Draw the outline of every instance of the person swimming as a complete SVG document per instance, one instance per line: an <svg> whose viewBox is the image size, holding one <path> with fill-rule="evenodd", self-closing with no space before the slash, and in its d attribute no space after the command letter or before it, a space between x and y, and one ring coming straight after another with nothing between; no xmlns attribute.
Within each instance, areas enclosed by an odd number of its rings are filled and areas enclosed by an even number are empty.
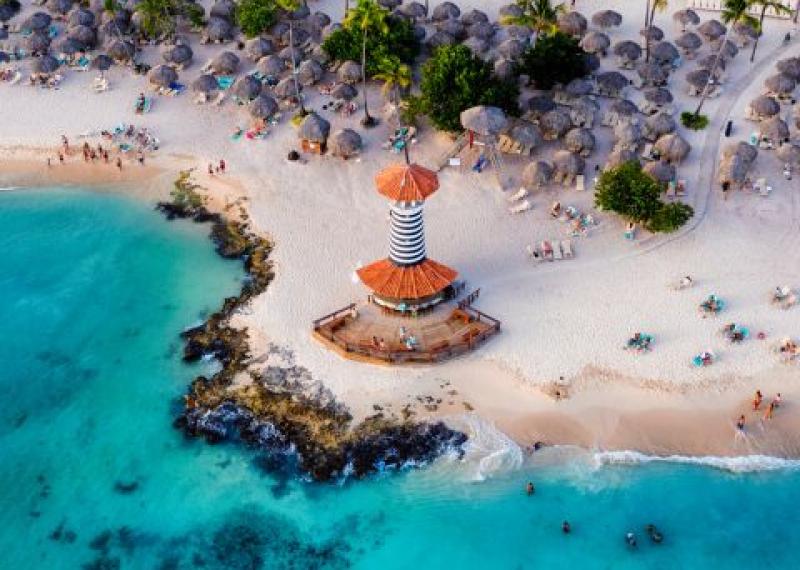
<svg viewBox="0 0 800 570"><path fill-rule="evenodd" d="M638 547L637 546L637 542L635 534L632 532L628 532L625 537L625 540L629 547L634 548Z"/></svg>
<svg viewBox="0 0 800 570"><path fill-rule="evenodd" d="M526 492L529 497L535 493L535 488L532 482L528 482L526 486Z"/></svg>
<svg viewBox="0 0 800 570"><path fill-rule="evenodd" d="M657 528L654 524L650 523L645 528L646 531L652 542L657 543L661 543L663 540L663 536L661 532Z"/></svg>
<svg viewBox="0 0 800 570"><path fill-rule="evenodd" d="M571 526L569 522L565 520L562 524L562 532L565 534L569 534L571 531Z"/></svg>

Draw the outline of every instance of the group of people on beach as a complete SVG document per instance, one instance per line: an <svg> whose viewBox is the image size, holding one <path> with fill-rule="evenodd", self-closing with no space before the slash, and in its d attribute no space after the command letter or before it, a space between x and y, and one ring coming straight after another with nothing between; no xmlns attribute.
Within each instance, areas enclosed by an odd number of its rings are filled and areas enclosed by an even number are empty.
<svg viewBox="0 0 800 570"><path fill-rule="evenodd" d="M81 149L84 162L89 163L94 163L101 160L104 164L111 164L112 161L109 148L98 143L96 147L85 141ZM72 154L72 148L69 139L66 135L61 135L61 145L57 154L59 164L64 165L67 157ZM145 154L141 151L137 151L136 156L136 160L142 167L145 163ZM123 163L121 157L117 156L113 162L116 167L120 172L123 168ZM48 167L52 166L53 162L52 158L48 156L46 162Z"/></svg>
<svg viewBox="0 0 800 570"><path fill-rule="evenodd" d="M775 412L780 406L782 403L782 397L779 391L764 410L763 420L771 420ZM764 399L761 390L756 390L752 402L752 411L760 411ZM746 414L741 414L737 420L736 423L737 432L742 433L744 432L746 425Z"/></svg>

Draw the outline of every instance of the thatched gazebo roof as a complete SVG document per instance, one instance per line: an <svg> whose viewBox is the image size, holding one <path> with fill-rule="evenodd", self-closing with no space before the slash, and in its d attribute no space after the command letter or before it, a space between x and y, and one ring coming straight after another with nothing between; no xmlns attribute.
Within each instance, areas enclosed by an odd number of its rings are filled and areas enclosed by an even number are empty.
<svg viewBox="0 0 800 570"><path fill-rule="evenodd" d="M622 15L615 11L611 10L603 10L595 13L591 18L592 24L601 28L607 28L619 26L622 22Z"/></svg>
<svg viewBox="0 0 800 570"><path fill-rule="evenodd" d="M134 46L131 42L124 40L113 40L108 46L106 51L115 61L124 62L130 61L134 58L136 51Z"/></svg>
<svg viewBox="0 0 800 570"><path fill-rule="evenodd" d="M779 114L781 109L780 104L772 97L765 95L761 95L753 99L749 104L749 110L755 115L760 118L768 118Z"/></svg>
<svg viewBox="0 0 800 570"><path fill-rule="evenodd" d="M322 144L327 141L330 131L330 123L315 112L310 112L299 125L298 135L300 139Z"/></svg>
<svg viewBox="0 0 800 570"><path fill-rule="evenodd" d="M255 99L261 94L262 88L262 83L251 75L245 75L236 80L231 89L234 96L244 101L249 101Z"/></svg>
<svg viewBox="0 0 800 570"><path fill-rule="evenodd" d="M711 74L709 70L703 68L699 68L689 72L686 76L686 80L689 85L698 90L704 89L711 79Z"/></svg>
<svg viewBox="0 0 800 570"><path fill-rule="evenodd" d="M459 7L452 2L446 1L436 6L433 10L431 18L434 22L438 22L450 19L456 19L460 17L461 11Z"/></svg>
<svg viewBox="0 0 800 570"><path fill-rule="evenodd" d="M700 18L694 10L686 8L676 11L673 15L673 20L677 23L684 28L689 25L696 25L700 23Z"/></svg>
<svg viewBox="0 0 800 570"><path fill-rule="evenodd" d="M479 56L484 53L488 51L489 47L489 43L485 40L481 38L475 37L471 37L464 41L462 45L468 47L472 53Z"/></svg>
<svg viewBox="0 0 800 570"><path fill-rule="evenodd" d="M557 24L559 30L568 35L579 37L584 35L587 29L587 20L582 14L576 11L562 12L558 17Z"/></svg>
<svg viewBox="0 0 800 570"><path fill-rule="evenodd" d="M277 55L269 55L261 58L257 63L256 67L257 71L265 76L272 76L274 77L280 75L286 68L285 61Z"/></svg>
<svg viewBox="0 0 800 570"><path fill-rule="evenodd" d="M204 94L209 94L219 90L219 85L215 77L209 74L203 74L194 80L191 85L193 91Z"/></svg>
<svg viewBox="0 0 800 570"><path fill-rule="evenodd" d="M549 182L552 178L554 173L554 169L553 165L546 161L542 160L536 160L528 164L523 171L522 176L522 185L529 190L535 189Z"/></svg>
<svg viewBox="0 0 800 570"><path fill-rule="evenodd" d="M619 72L615 71L610 71L599 74L596 78L599 93L611 97L616 97L622 93L622 91L630 85L630 80L625 76Z"/></svg>
<svg viewBox="0 0 800 570"><path fill-rule="evenodd" d="M348 60L342 63L337 72L337 76L340 81L351 84L356 83L362 79L362 70L361 65L353 61Z"/></svg>
<svg viewBox="0 0 800 570"><path fill-rule="evenodd" d="M662 136L658 139L654 146L662 158L672 162L679 163L689 154L691 147L687 141L678 134L673 133Z"/></svg>
<svg viewBox="0 0 800 570"><path fill-rule="evenodd" d="M32 55L45 54L49 51L51 42L49 36L43 33L35 32L25 39L25 46Z"/></svg>
<svg viewBox="0 0 800 570"><path fill-rule="evenodd" d="M413 1L400 5L397 9L398 13L402 14L402 15L412 19L421 19L427 17L427 9L425 5L415 1Z"/></svg>
<svg viewBox="0 0 800 570"><path fill-rule="evenodd" d="M759 125L759 134L763 137L771 141L780 143L788 141L790 133L788 126L780 117L776 115L763 121Z"/></svg>
<svg viewBox="0 0 800 570"><path fill-rule="evenodd" d="M575 78L564 86L563 91L571 97L578 97L590 94L593 92L593 84L588 80L581 78Z"/></svg>
<svg viewBox="0 0 800 570"><path fill-rule="evenodd" d="M66 33L67 36L79 42L87 48L94 48L97 43L97 36L95 31L93 28L86 26L80 25L69 28Z"/></svg>
<svg viewBox="0 0 800 570"><path fill-rule="evenodd" d="M595 138L591 130L583 128L573 128L564 135L563 143L566 149L571 152L585 155L592 152L595 148L596 142Z"/></svg>
<svg viewBox="0 0 800 570"><path fill-rule="evenodd" d="M114 62L112 58L107 55L103 54L99 54L93 58L90 65L92 69L100 71L106 71L111 68Z"/></svg>
<svg viewBox="0 0 800 570"><path fill-rule="evenodd" d="M538 126L526 120L516 120L506 134L508 137L514 141L519 143L524 146L532 149L542 145L544 140L541 132Z"/></svg>
<svg viewBox="0 0 800 570"><path fill-rule="evenodd" d="M73 55L84 50L85 48L83 44L76 39L65 36L55 42L52 47L53 51L56 53L68 55Z"/></svg>
<svg viewBox="0 0 800 570"><path fill-rule="evenodd" d="M279 111L279 106L275 99L265 93L260 93L250 104L248 108L252 117L259 119L267 119Z"/></svg>
<svg viewBox="0 0 800 570"><path fill-rule="evenodd" d="M460 115L460 121L463 128L474 132L479 135L487 137L493 137L505 130L508 124L508 120L503 110L497 107L489 106L476 106L463 111Z"/></svg>
<svg viewBox="0 0 800 570"><path fill-rule="evenodd" d="M662 161L651 161L646 163L642 169L644 173L645 173L661 184L666 184L676 178L676 170L674 166Z"/></svg>
<svg viewBox="0 0 800 570"><path fill-rule="evenodd" d="M213 72L217 74L228 75L235 74L239 67L240 60L237 55L229 51L223 51L211 60L210 66Z"/></svg>
<svg viewBox="0 0 800 570"><path fill-rule="evenodd" d="M344 158L349 158L357 154L362 147L362 138L356 131L348 128L335 131L330 138L329 145L332 155Z"/></svg>
<svg viewBox="0 0 800 570"><path fill-rule="evenodd" d="M524 52L526 48L525 44L519 39L510 38L502 42L497 48L498 53L504 57L511 60L519 58Z"/></svg>
<svg viewBox="0 0 800 570"><path fill-rule="evenodd" d="M488 15L484 12L476 9L472 9L461 16L461 20L465 25L470 26L477 23L488 23L489 19Z"/></svg>
<svg viewBox="0 0 800 570"><path fill-rule="evenodd" d="M70 12L68 18L68 24L71 26L77 26L79 25L91 27L95 27L96 23L96 18L93 12L84 8L78 7Z"/></svg>
<svg viewBox="0 0 800 570"><path fill-rule="evenodd" d="M150 83L162 87L169 87L172 83L177 81L178 77L178 74L173 67L166 65L158 65L149 71L148 78Z"/></svg>
<svg viewBox="0 0 800 570"><path fill-rule="evenodd" d="M432 34L426 41L427 45L433 49L444 46L454 45L458 43L456 38L446 32L440 30Z"/></svg>
<svg viewBox="0 0 800 570"><path fill-rule="evenodd" d="M740 142L730 143L725 146L722 151L721 156L723 160L731 157L732 156L739 156L742 160L748 164L752 163L756 160L758 153L757 147L741 140Z"/></svg>
<svg viewBox="0 0 800 570"><path fill-rule="evenodd" d="M675 132L677 128L676 122L672 116L665 113L657 113L657 114L647 117L644 122L643 129L644 136L649 140L654 141L662 136Z"/></svg>
<svg viewBox="0 0 800 570"><path fill-rule="evenodd" d="M552 98L547 95L541 94L539 95L534 95L527 100L527 108L534 118L538 118L546 112L556 109L556 105Z"/></svg>
<svg viewBox="0 0 800 570"><path fill-rule="evenodd" d="M778 73L767 78L764 82L764 86L768 92L781 97L790 96L797 86L797 82L791 77L782 73Z"/></svg>
<svg viewBox="0 0 800 570"><path fill-rule="evenodd" d="M580 42L581 47L588 53L598 54L605 54L610 45L610 38L604 33L596 31L592 31L583 36Z"/></svg>
<svg viewBox="0 0 800 570"><path fill-rule="evenodd" d="M634 148L640 143L643 137L642 130L638 123L630 121L625 121L617 124L614 128L615 146L622 148Z"/></svg>
<svg viewBox="0 0 800 570"><path fill-rule="evenodd" d="M22 28L34 31L45 30L49 27L52 21L52 17L47 13L39 11L34 13L25 20L22 25Z"/></svg>
<svg viewBox="0 0 800 570"><path fill-rule="evenodd" d="M642 48L636 43L630 40L624 40L617 42L613 45L612 50L615 56L626 62L634 62L640 58L642 54Z"/></svg>
<svg viewBox="0 0 800 570"><path fill-rule="evenodd" d="M720 184L741 184L745 182L749 168L749 164L744 161L739 155L732 155L723 159L720 163L718 170L717 179Z"/></svg>
<svg viewBox="0 0 800 570"><path fill-rule="evenodd" d="M545 140L554 140L564 135L572 126L572 122L570 117L566 112L559 109L554 109L541 115L539 121L539 125Z"/></svg>
<svg viewBox="0 0 800 570"><path fill-rule="evenodd" d="M664 39L664 33L662 29L655 25L651 25L647 27L640 29L639 34L646 40L652 42L658 42Z"/></svg>
<svg viewBox="0 0 800 570"><path fill-rule="evenodd" d="M463 23L455 19L449 19L438 23L436 27L438 31L444 32L450 35L458 41L463 40L468 37L467 28Z"/></svg>
<svg viewBox="0 0 800 570"><path fill-rule="evenodd" d="M609 106L607 111L619 118L629 118L638 115L639 111L638 107L631 101L627 99L615 99Z"/></svg>
<svg viewBox="0 0 800 570"><path fill-rule="evenodd" d="M285 77L278 82L273 88L272 90L275 96L281 99L286 100L296 96L296 86L292 77Z"/></svg>
<svg viewBox="0 0 800 570"><path fill-rule="evenodd" d="M257 37L247 41L245 45L245 52L247 56L251 61L256 62L265 56L275 53L276 47L271 38Z"/></svg>

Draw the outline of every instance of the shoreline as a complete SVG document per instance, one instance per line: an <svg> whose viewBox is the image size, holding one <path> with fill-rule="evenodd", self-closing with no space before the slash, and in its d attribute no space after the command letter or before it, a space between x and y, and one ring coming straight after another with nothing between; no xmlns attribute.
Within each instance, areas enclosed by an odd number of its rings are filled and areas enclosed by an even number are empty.
<svg viewBox="0 0 800 570"><path fill-rule="evenodd" d="M533 382L521 375L475 354L454 360L446 367L411 367L414 382L395 385L393 390L375 392L357 401L342 399L357 423L378 414L393 420L410 418L423 421L437 421L470 411L489 421L523 448L538 442L555 445L573 445L589 451L633 452L662 457L673 455L733 457L760 454L784 458L800 458L800 417L794 417L794 402L800 401L800 388L787 383L796 373L794 367L777 365L755 377L730 377L721 382L719 378L700 384L680 384L622 375L588 366L577 376L564 379L561 390L569 396L558 400L552 396L560 381ZM146 170L132 169L136 175L122 182L81 168L79 163L64 178L62 167L52 167L47 182L80 185L96 191L118 191L149 201L166 198L177 165L154 161ZM32 185L31 181L42 179L34 161L5 161L0 172L0 181L18 186ZM750 394L758 386L768 399L779 390L785 403L769 423L760 420L764 407L757 413L748 411ZM258 330L253 329L250 316L235 312L230 323L237 329L246 329L254 338L251 361L260 361L269 339ZM747 414L746 438L736 437L734 422L740 413ZM235 176L226 175L228 187L245 188ZM208 210L219 213L219 199ZM77 177L77 171L88 171L91 176ZM422 389L426 393L400 394ZM374 367L363 367L368 374Z"/></svg>

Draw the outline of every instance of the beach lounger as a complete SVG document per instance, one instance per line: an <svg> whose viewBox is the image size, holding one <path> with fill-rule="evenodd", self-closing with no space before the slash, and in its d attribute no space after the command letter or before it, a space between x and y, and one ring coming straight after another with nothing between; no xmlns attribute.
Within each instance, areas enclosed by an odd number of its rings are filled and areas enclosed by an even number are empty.
<svg viewBox="0 0 800 570"><path fill-rule="evenodd" d="M576 176L576 190L581 191L585 191L585 179L584 175L581 174Z"/></svg>
<svg viewBox="0 0 800 570"><path fill-rule="evenodd" d="M532 204L528 200L524 200L518 204L509 208L509 212L513 214L521 213L529 210L532 208Z"/></svg>
<svg viewBox="0 0 800 570"><path fill-rule="evenodd" d="M668 198L675 198L676 196L676 183L673 181L669 181L666 191L665 196Z"/></svg>
<svg viewBox="0 0 800 570"><path fill-rule="evenodd" d="M553 251L553 256L554 260L561 260L564 258L563 255L561 248L560 242L556 240L555 239L552 243Z"/></svg>
<svg viewBox="0 0 800 570"><path fill-rule="evenodd" d="M523 199L527 197L529 193L524 187L520 187L518 191L514 194L512 196L508 197L508 201L513 203Z"/></svg>
<svg viewBox="0 0 800 570"><path fill-rule="evenodd" d="M562 240L561 243L561 249L563 250L563 254L565 259L572 259L573 257L572 243L571 240Z"/></svg>
<svg viewBox="0 0 800 570"><path fill-rule="evenodd" d="M645 144L645 145L641 155L645 160L653 160L653 154L654 144L650 143Z"/></svg>
<svg viewBox="0 0 800 570"><path fill-rule="evenodd" d="M540 245L540 253L543 259L550 261L553 261L553 248L552 243L546 240L543 240Z"/></svg>
<svg viewBox="0 0 800 570"><path fill-rule="evenodd" d="M686 180L680 179L679 179L676 186L676 193L677 197L685 197L686 195Z"/></svg>

